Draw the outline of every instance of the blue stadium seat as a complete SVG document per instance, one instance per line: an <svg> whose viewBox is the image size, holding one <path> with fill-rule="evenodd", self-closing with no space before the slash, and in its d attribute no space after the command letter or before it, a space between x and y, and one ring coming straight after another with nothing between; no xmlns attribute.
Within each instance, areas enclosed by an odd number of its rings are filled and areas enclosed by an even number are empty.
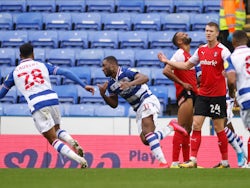
<svg viewBox="0 0 250 188"><path fill-rule="evenodd" d="M176 8L176 13L189 12L202 13L203 11L203 0L175 0L174 3L174 4Z"/></svg>
<svg viewBox="0 0 250 188"><path fill-rule="evenodd" d="M104 55L105 57L110 56L114 56L118 60L118 64L121 66L130 67L134 67L135 65L135 54L134 50L130 49L105 49L104 51Z"/></svg>
<svg viewBox="0 0 250 188"><path fill-rule="evenodd" d="M147 49L148 47L148 36L146 31L134 31L122 32L123 31L119 32L118 33L119 48L142 48Z"/></svg>
<svg viewBox="0 0 250 188"><path fill-rule="evenodd" d="M0 31L0 33L1 39L0 37L1 46L2 48L9 47L18 47L24 43L26 43L28 40L28 36L27 31L20 31L12 30L10 31Z"/></svg>
<svg viewBox="0 0 250 188"><path fill-rule="evenodd" d="M105 30L123 30L127 31L132 30L131 18L131 14L127 13L111 13L107 14L104 14L102 17L102 22L104 31Z"/></svg>
<svg viewBox="0 0 250 188"><path fill-rule="evenodd" d="M3 114L6 116L31 116L30 110L29 109L27 103L22 103L20 104L4 104L3 107Z"/></svg>
<svg viewBox="0 0 250 188"><path fill-rule="evenodd" d="M171 85L175 83L163 74L163 69L161 68L155 68L151 70L153 72L151 73L152 81L153 85Z"/></svg>
<svg viewBox="0 0 250 188"><path fill-rule="evenodd" d="M91 67L91 75L92 85L102 84L108 80L108 79L103 72L101 67L99 68L95 67Z"/></svg>
<svg viewBox="0 0 250 188"><path fill-rule="evenodd" d="M74 30L76 31L60 31L58 34L58 39L60 48L67 48L67 47L71 48L75 47L80 48L88 48L88 35L86 31L78 31Z"/></svg>
<svg viewBox="0 0 250 188"><path fill-rule="evenodd" d="M169 104L176 104L177 101L176 96L176 88L174 84L171 84L163 86L165 87L169 90L168 91Z"/></svg>
<svg viewBox="0 0 250 188"><path fill-rule="evenodd" d="M91 84L91 71L89 67L69 67L68 70L69 70L75 74L85 83L89 85ZM78 83L74 83L72 80L65 78L67 77L63 77L62 80L62 84L65 85L72 84L76 84Z"/></svg>
<svg viewBox="0 0 250 188"><path fill-rule="evenodd" d="M38 31L29 31L28 34L28 39L31 44L35 47L39 47L54 48L58 48L58 32L53 30L40 30Z"/></svg>
<svg viewBox="0 0 250 188"><path fill-rule="evenodd" d="M2 74L0 74L2 78L0 79L4 80L9 73L15 69L15 66L8 66L0 69L1 73Z"/></svg>
<svg viewBox="0 0 250 188"><path fill-rule="evenodd" d="M198 48L199 45L207 43L206 41L205 32L203 31L190 31L186 33L189 35L190 38L191 36L192 40L191 45L190 43L191 48Z"/></svg>
<svg viewBox="0 0 250 188"><path fill-rule="evenodd" d="M1 98L0 101L2 103L9 103L13 104L17 103L17 90L15 86L11 88L5 96L6 97Z"/></svg>
<svg viewBox="0 0 250 188"><path fill-rule="evenodd" d="M172 39L174 35L177 32L175 31L160 31L156 32L148 32L148 38L149 44L149 48L175 48L174 44L172 43Z"/></svg>
<svg viewBox="0 0 250 188"><path fill-rule="evenodd" d="M124 117L126 115L125 110L126 112L125 106L121 105L120 105L116 108L112 108L108 105L103 105L99 106L99 107L95 109L95 116L104 117Z"/></svg>
<svg viewBox="0 0 250 188"><path fill-rule="evenodd" d="M25 12L26 10L26 0L1 0L0 3L0 10L3 12Z"/></svg>
<svg viewBox="0 0 250 188"><path fill-rule="evenodd" d="M27 8L29 12L54 12L56 11L56 7L55 0L40 0L42 1L36 0L26 0L27 2Z"/></svg>
<svg viewBox="0 0 250 188"><path fill-rule="evenodd" d="M203 0L204 13L219 13L220 8L220 4L221 0L212 0L206 1L208 0Z"/></svg>
<svg viewBox="0 0 250 188"><path fill-rule="evenodd" d="M88 33L88 39L90 43L90 48L114 48L114 49L118 48L118 35L116 31L93 31Z"/></svg>
<svg viewBox="0 0 250 188"><path fill-rule="evenodd" d="M132 12L143 13L144 11L144 0L135 0L131 1L125 0L115 0L115 3L117 7L117 12Z"/></svg>
<svg viewBox="0 0 250 188"><path fill-rule="evenodd" d="M159 52L159 50L157 49L140 49L142 50L137 49L135 55L135 59L136 67L150 67L148 68L157 67L162 67L163 65L164 64L160 62L157 56L157 55Z"/></svg>
<svg viewBox="0 0 250 188"><path fill-rule="evenodd" d="M133 30L153 30L157 31L161 30L161 28L160 15L156 13L147 13L143 14L136 14L132 17L131 21L132 19Z"/></svg>
<svg viewBox="0 0 250 188"><path fill-rule="evenodd" d="M61 66L75 66L75 51L73 49L69 49L65 48L66 49L60 48L62 49L59 48L55 49L46 49L46 62L47 62Z"/></svg>
<svg viewBox="0 0 250 188"><path fill-rule="evenodd" d="M152 92L158 99L161 105L161 108L164 110L162 111L166 111L168 103L168 88L165 86L150 86L150 89Z"/></svg>
<svg viewBox="0 0 250 188"><path fill-rule="evenodd" d="M100 107L92 104L75 104L73 105L64 105L65 115L66 116L71 116L69 117L76 116L86 116L93 117L94 115L95 108L96 108Z"/></svg>
<svg viewBox="0 0 250 188"><path fill-rule="evenodd" d="M88 12L84 13L80 13L82 14L76 13L71 13L72 17L72 22L74 31L75 30L101 30L101 14L96 12Z"/></svg>
<svg viewBox="0 0 250 188"><path fill-rule="evenodd" d="M151 73L152 75L151 70L151 68L147 67L135 67L136 70L138 70L138 72L147 76L149 80L147 84L150 86L151 84L152 86L152 78Z"/></svg>
<svg viewBox="0 0 250 188"><path fill-rule="evenodd" d="M16 54L15 49L11 48L0 48L0 66L16 66Z"/></svg>
<svg viewBox="0 0 250 188"><path fill-rule="evenodd" d="M0 30L12 30L13 28L13 21L12 14L7 12L3 12L1 13L0 11Z"/></svg>
<svg viewBox="0 0 250 188"><path fill-rule="evenodd" d="M45 49L43 48L34 48L34 60L41 62L45 62Z"/></svg>
<svg viewBox="0 0 250 188"><path fill-rule="evenodd" d="M99 92L99 88L96 86L94 86L95 90L95 92L93 96L92 93L87 91L83 88L81 86L77 86L78 90L79 102L79 104L101 104L103 105L105 103Z"/></svg>
<svg viewBox="0 0 250 188"><path fill-rule="evenodd" d="M173 0L144 0L146 9L146 12L158 12L169 13L173 13L174 11L174 5Z"/></svg>
<svg viewBox="0 0 250 188"><path fill-rule="evenodd" d="M59 102L61 103L65 103L76 104L78 103L78 90L76 85L53 85L53 89L57 94L59 98Z"/></svg>
<svg viewBox="0 0 250 188"><path fill-rule="evenodd" d="M50 81L52 85L62 85L62 79L63 79L61 75L50 75Z"/></svg>
<svg viewBox="0 0 250 188"><path fill-rule="evenodd" d="M129 117L136 117L136 113L132 107L133 106L129 106L127 112L128 110L127 115Z"/></svg>
<svg viewBox="0 0 250 188"><path fill-rule="evenodd" d="M104 53L103 49L83 49L85 50L81 50L77 51L76 56L76 66L91 66L100 67L103 59L104 57Z"/></svg>
<svg viewBox="0 0 250 188"><path fill-rule="evenodd" d="M190 22L192 30L195 31L200 30L205 31L205 27L207 23L211 22L211 21L216 23L219 24L219 14L215 13L204 13L200 14L195 14L190 18Z"/></svg>
<svg viewBox="0 0 250 188"><path fill-rule="evenodd" d="M26 30L30 29L35 30L41 30L43 27L43 17L41 13L31 12L24 12L26 13L22 13L14 14L13 17L13 22L15 25L15 29L18 30Z"/></svg>
<svg viewBox="0 0 250 188"><path fill-rule="evenodd" d="M110 13L115 12L115 0L110 0L100 1L86 0L87 12L108 12Z"/></svg>
<svg viewBox="0 0 250 188"><path fill-rule="evenodd" d="M16 90L17 98L17 103L27 103L27 102L25 98L19 90Z"/></svg>
<svg viewBox="0 0 250 188"><path fill-rule="evenodd" d="M85 0L72 0L66 1L68 0L56 0L56 4L58 12L85 12L86 8L86 4Z"/></svg>
<svg viewBox="0 0 250 188"><path fill-rule="evenodd" d="M184 13L172 13L170 14L161 14L161 18L162 30L167 30L167 31L171 30L180 31L189 31L190 29L190 16L188 14Z"/></svg>
<svg viewBox="0 0 250 188"><path fill-rule="evenodd" d="M43 21L45 25L45 29L48 30L54 29L55 30L71 30L72 28L72 24L71 15L70 13L66 13L62 12L64 13L51 13L43 14Z"/></svg>

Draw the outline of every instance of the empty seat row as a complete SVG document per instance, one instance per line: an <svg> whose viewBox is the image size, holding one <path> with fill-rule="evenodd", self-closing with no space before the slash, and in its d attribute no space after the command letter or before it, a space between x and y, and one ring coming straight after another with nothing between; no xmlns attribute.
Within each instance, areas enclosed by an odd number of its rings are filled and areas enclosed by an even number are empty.
<svg viewBox="0 0 250 188"><path fill-rule="evenodd" d="M68 11L72 12L136 12L141 12L139 13L148 12L200 12L218 12L220 5L220 0L183 0L104 0L69 0L71 1L63 0L44 0L40 1L36 0L0 0L0 11L25 12L62 12Z"/></svg>
<svg viewBox="0 0 250 188"><path fill-rule="evenodd" d="M140 14L136 13L45 13L14 13L16 14L8 13L0 13L0 28L3 30L29 30L27 29L36 30L127 30L125 31L134 30L153 30L157 31L164 30L182 30L186 31L193 30L204 30L204 25L210 21L218 22L219 18L219 14L215 13L201 13L203 14L195 13L173 13L169 14L157 13L144 13Z"/></svg>
<svg viewBox="0 0 250 188"><path fill-rule="evenodd" d="M36 48L71 48L73 47L85 49L88 48L111 48L115 49L134 48L148 49L149 48L171 48L176 49L172 42L172 38L176 31L160 31L156 32L150 31L88 31L24 31L0 31L0 48L14 47L18 47L24 43L29 42ZM206 42L205 34L204 31L190 31L186 32L192 37L191 47L196 47L200 44Z"/></svg>

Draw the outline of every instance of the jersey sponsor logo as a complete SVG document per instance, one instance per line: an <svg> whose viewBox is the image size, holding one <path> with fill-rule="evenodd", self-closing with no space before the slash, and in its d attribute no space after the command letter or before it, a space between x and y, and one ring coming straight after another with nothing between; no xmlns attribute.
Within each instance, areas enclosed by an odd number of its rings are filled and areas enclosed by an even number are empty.
<svg viewBox="0 0 250 188"><path fill-rule="evenodd" d="M202 65L207 65L216 66L217 65L217 61L213 60L212 61L204 60L203 60L199 63Z"/></svg>

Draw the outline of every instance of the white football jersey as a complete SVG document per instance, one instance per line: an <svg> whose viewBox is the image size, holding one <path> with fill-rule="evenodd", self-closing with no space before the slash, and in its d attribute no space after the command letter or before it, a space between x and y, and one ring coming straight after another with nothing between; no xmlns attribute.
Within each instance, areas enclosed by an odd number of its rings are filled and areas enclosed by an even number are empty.
<svg viewBox="0 0 250 188"><path fill-rule="evenodd" d="M250 49L246 46L238 46L234 51L231 56L227 59L227 62L225 62L225 68L227 72L234 71L236 72L237 78L236 82L237 92L237 100L242 110L245 110L250 109Z"/></svg>

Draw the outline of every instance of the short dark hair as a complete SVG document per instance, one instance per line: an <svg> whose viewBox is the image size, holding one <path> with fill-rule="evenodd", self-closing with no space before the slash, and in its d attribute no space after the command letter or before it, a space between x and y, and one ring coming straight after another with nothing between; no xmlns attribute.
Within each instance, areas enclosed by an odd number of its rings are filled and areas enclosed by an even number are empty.
<svg viewBox="0 0 250 188"><path fill-rule="evenodd" d="M249 39L245 31L241 30L236 30L233 34L233 38L237 44L242 44L240 45L247 44L249 41Z"/></svg>
<svg viewBox="0 0 250 188"><path fill-rule="evenodd" d="M19 47L20 55L25 58L30 57L33 53L33 47L30 43L26 43L24 44Z"/></svg>
<svg viewBox="0 0 250 188"><path fill-rule="evenodd" d="M218 32L219 30L219 25L217 23L213 22L210 22L206 24L211 27L215 27L217 30Z"/></svg>
<svg viewBox="0 0 250 188"><path fill-rule="evenodd" d="M176 46L178 47L177 38L177 34L180 32L176 32L173 37L172 39L172 43Z"/></svg>
<svg viewBox="0 0 250 188"><path fill-rule="evenodd" d="M104 58L103 61L105 60L109 62L110 63L118 65L118 60L113 56L108 56Z"/></svg>

